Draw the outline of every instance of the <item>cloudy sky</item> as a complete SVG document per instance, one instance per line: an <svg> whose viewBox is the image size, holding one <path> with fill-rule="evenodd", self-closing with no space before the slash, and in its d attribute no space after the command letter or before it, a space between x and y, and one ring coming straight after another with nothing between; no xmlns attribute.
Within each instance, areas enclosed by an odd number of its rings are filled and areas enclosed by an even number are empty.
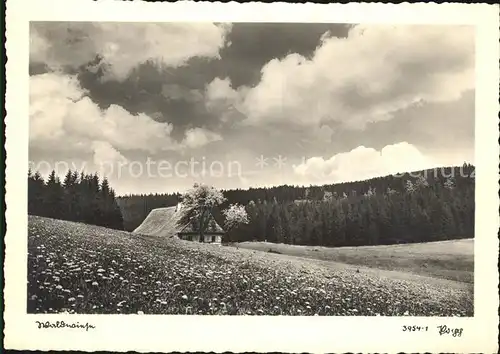
<svg viewBox="0 0 500 354"><path fill-rule="evenodd" d="M198 181L224 188L243 188L284 184L320 184L362 179L394 173L474 161L474 31L472 27L444 26L398 26L323 24L97 23L35 22L30 27L30 162L44 174L51 167L62 171L66 166L107 175L118 194L179 191Z"/></svg>

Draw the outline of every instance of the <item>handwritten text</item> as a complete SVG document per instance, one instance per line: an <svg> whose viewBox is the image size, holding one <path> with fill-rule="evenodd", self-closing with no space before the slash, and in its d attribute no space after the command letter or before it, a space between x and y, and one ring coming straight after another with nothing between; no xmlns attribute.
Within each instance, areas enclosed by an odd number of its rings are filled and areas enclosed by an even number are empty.
<svg viewBox="0 0 500 354"><path fill-rule="evenodd" d="M53 322L47 321L41 322L43 321L35 321L38 327L38 329L60 329L64 328L77 329L85 329L86 332L90 329L95 329L94 325L88 323L82 324L78 322L74 323L68 323L64 321L59 321Z"/></svg>

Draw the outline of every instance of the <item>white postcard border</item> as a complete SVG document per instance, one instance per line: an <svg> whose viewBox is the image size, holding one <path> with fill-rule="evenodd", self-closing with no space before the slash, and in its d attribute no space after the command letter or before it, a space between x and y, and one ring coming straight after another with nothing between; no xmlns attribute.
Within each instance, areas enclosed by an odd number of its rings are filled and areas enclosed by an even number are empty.
<svg viewBox="0 0 500 354"><path fill-rule="evenodd" d="M7 5L7 42L6 145L6 212L7 232L5 237L6 253L4 266L5 282L4 296L5 345L6 349L57 350L161 351L304 352L496 352L498 331L498 272L497 268L499 215L498 182L498 84L499 80L498 59L498 6L476 4L408 4L396 5L355 3L347 5L232 3L152 3L103 1L99 2L67 0L8 0ZM26 315L27 243L27 192L26 181L28 154L29 80L28 75L28 22L41 20L84 21L160 21L261 22L298 22L468 24L476 26L476 156L475 316L471 318L361 317L291 317L245 316L241 317L191 316L88 315ZM88 331L60 330L38 330L35 321L41 319L94 324L96 328ZM401 332L402 325L420 325L432 328L442 324L465 329L461 337L439 336L437 330L424 333ZM200 332L200 326L207 329Z"/></svg>

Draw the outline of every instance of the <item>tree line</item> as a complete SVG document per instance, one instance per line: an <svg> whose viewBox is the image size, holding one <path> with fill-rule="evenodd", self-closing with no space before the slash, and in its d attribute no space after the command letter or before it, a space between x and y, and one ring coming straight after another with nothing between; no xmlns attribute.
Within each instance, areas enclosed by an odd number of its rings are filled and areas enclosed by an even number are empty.
<svg viewBox="0 0 500 354"><path fill-rule="evenodd" d="M247 205L247 212L251 221L249 225L244 225L238 230L229 234L228 241L251 241L255 240L290 244L332 246L353 246L421 242L474 237L474 188L460 191L453 184L444 185L423 183L402 193L391 190L379 193L373 190L362 195L332 196L319 201L307 201L280 203L276 200L269 202L265 201L251 202Z"/></svg>
<svg viewBox="0 0 500 354"><path fill-rule="evenodd" d="M220 224L224 224L224 217L221 210L232 204L244 204L250 223L235 228L227 234L226 241L250 241L254 240L303 245L349 246L420 242L470 237L474 236L474 179L475 167L469 164L463 166L412 172L400 175L375 178L369 180L320 186L300 187L287 185L269 188L251 188L247 190L235 190L223 191L225 202L213 211L214 216ZM153 208L175 205L179 199L179 194L121 196L118 200L124 216L125 229L132 230L140 224Z"/></svg>
<svg viewBox="0 0 500 354"><path fill-rule="evenodd" d="M101 180L97 174L86 174L68 170L62 182L53 170L45 182L40 173L29 170L28 175L28 214L78 222L102 226L115 229L123 230L123 220L121 210L117 202L114 191L106 178Z"/></svg>

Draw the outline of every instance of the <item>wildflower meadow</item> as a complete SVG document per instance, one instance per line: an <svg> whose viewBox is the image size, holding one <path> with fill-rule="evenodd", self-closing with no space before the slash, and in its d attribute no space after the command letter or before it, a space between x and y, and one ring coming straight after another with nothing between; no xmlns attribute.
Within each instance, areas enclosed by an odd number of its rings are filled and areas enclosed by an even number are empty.
<svg viewBox="0 0 500 354"><path fill-rule="evenodd" d="M472 288L456 288L423 282L393 279L366 274L354 267L332 268L304 259L278 254L170 239L161 239L79 223L33 216L29 216L27 313L131 314L229 315L384 316L471 316L473 312Z"/></svg>

